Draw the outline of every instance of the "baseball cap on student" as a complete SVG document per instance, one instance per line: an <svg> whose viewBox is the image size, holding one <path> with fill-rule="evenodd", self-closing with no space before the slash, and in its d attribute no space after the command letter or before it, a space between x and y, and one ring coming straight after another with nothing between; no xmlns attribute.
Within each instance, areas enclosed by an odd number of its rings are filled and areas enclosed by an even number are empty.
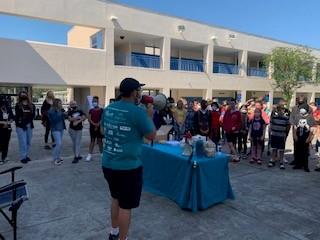
<svg viewBox="0 0 320 240"><path fill-rule="evenodd" d="M123 93L128 93L126 94L133 92L134 90L138 90L143 86L145 86L145 84L138 83L140 82L135 79L131 78L125 78L120 84L120 91L123 95Z"/></svg>

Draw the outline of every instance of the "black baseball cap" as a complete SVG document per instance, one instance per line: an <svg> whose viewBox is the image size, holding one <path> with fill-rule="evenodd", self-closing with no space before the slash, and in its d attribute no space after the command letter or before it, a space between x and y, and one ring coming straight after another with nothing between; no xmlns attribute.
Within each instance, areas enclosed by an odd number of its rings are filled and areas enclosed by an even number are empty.
<svg viewBox="0 0 320 240"><path fill-rule="evenodd" d="M133 78L124 78L120 84L120 92L123 93L130 93L134 91L135 90L137 90L143 86L145 86L145 84L141 84L140 82Z"/></svg>

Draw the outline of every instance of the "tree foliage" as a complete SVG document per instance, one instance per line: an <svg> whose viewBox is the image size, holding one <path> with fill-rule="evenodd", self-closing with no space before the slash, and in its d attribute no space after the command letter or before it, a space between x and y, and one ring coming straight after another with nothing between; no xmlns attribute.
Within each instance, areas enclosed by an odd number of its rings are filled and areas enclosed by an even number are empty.
<svg viewBox="0 0 320 240"><path fill-rule="evenodd" d="M272 50L271 54L266 57L265 63L268 68L271 68L272 74L273 87L276 89L281 90L284 98L289 104L294 93L297 89L302 87L306 83L310 84L314 84L318 83L320 78L320 74L315 74L316 78L313 80L314 72L314 64L318 61L312 54L310 49L304 48L299 48L279 47Z"/></svg>

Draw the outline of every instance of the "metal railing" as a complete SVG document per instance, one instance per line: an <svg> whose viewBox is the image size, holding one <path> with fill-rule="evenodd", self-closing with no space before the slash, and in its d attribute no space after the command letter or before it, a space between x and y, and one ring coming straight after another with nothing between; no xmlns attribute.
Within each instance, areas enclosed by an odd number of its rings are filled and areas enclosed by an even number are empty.
<svg viewBox="0 0 320 240"><path fill-rule="evenodd" d="M140 53L134 53L134 52L130 54L116 54L115 59L115 65L131 66L145 68L151 68L160 69L160 56L146 54Z"/></svg>
<svg viewBox="0 0 320 240"><path fill-rule="evenodd" d="M204 72L204 64L202 60L188 59L171 58L170 65L170 69L172 70L189 71L200 72Z"/></svg>
<svg viewBox="0 0 320 240"><path fill-rule="evenodd" d="M238 65L225 63L214 62L213 65L213 73L231 74L239 74L239 67Z"/></svg>
<svg viewBox="0 0 320 240"><path fill-rule="evenodd" d="M261 68L248 68L248 76L254 76L263 77L267 77L268 75L267 71L265 70L267 69Z"/></svg>

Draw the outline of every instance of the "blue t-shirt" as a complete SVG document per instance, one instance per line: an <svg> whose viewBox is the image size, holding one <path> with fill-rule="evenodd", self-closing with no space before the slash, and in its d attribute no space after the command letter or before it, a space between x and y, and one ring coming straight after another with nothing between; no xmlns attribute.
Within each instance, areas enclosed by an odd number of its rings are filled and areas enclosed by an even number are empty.
<svg viewBox="0 0 320 240"><path fill-rule="evenodd" d="M104 109L101 123L104 129L105 141L102 162L102 167L109 168L116 170L129 170L137 168L142 165L141 159L141 155L143 140L143 136L150 134L154 131L155 127L152 121L148 116L145 110L137 106L133 103L121 100L110 105Z"/></svg>

